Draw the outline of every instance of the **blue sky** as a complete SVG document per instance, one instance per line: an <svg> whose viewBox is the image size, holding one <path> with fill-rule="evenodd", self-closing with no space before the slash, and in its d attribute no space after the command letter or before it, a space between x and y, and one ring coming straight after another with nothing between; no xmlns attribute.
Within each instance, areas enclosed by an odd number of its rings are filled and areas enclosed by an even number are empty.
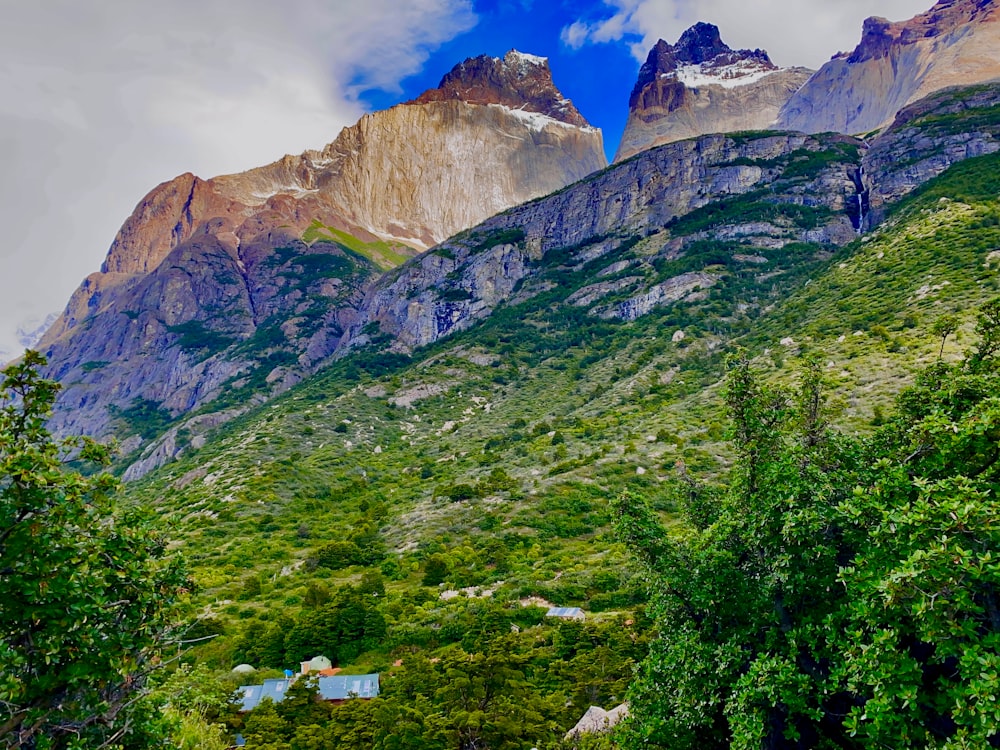
<svg viewBox="0 0 1000 750"><path fill-rule="evenodd" d="M626 43L586 45L578 49L572 49L560 40L562 30L580 18L581 8L591 5L595 13L608 10L604 3L567 3L556 0L528 2L513 0L481 0L473 5L478 22L473 28L442 44L430 53L420 72L401 80L401 91L370 89L361 91L360 98L370 109L378 110L415 97L426 90L437 86L442 76L461 60L484 54L501 57L510 49L548 57L555 84L576 106L591 124L603 130L606 150L610 162L624 128L628 112L628 99L640 65Z"/></svg>

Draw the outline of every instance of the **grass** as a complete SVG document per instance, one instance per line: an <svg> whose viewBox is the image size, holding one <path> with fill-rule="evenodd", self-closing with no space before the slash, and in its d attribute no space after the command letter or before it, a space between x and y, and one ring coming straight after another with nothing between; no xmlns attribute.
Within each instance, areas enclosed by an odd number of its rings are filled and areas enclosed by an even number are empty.
<svg viewBox="0 0 1000 750"><path fill-rule="evenodd" d="M945 357L957 357L968 339L974 307L997 292L998 268L989 255L1000 248L1000 156L986 156L957 165L894 207L884 226L840 249L800 241L764 248L702 234L715 227L759 219L780 221L793 235L828 218L798 205L764 202L759 195L739 196L673 222L668 230L681 249L657 250L649 237L623 236L613 250L584 264L580 259L593 241L551 250L537 264L538 277L556 284L518 304L502 305L480 323L406 356L369 347L335 362L285 393L223 426L207 444L128 488L135 501L148 503L171 524L172 536L191 562L198 586L191 610L215 622L222 636L196 654L201 661L229 670L244 635L305 615L318 589L356 584L378 572L386 586L378 609L388 622L385 638L347 666L357 669L386 664L414 650L438 653L455 645L489 610L476 599L440 600L442 589L487 586L504 607L529 595L615 617L641 613L645 596L641 578L611 534L605 501L628 487L649 496L667 521L677 525L674 484L677 468L709 481L724 476L732 460L722 397L726 355L742 345L750 351L767 378L791 391L802 354L818 355L825 366L831 419L841 430L864 431L906 383L912 368L937 356L938 342L927 331L941 312L960 313L960 333L946 342ZM699 299L663 305L631 323L597 317L593 309L633 293L627 290L582 307L566 303L570 294L595 282L596 273L626 260L627 269L600 279L639 275L645 287L690 271L709 271L718 282ZM288 356L279 317L259 325L252 348L269 356ZM784 169L826 170L842 163L823 153L786 162ZM513 241L513 235L468 233L462 247ZM442 586L423 583L429 566L444 562ZM251 380L238 399L251 399L259 381ZM348 550L333 566L313 562ZM155 404L131 417L156 419ZM250 378L263 378L274 362L263 363ZM736 255L759 255L766 263L739 261ZM793 172L789 184L815 173ZM277 260L293 267L294 252ZM356 565L355 549L370 557ZM295 274L309 273L309 260Z"/></svg>
<svg viewBox="0 0 1000 750"><path fill-rule="evenodd" d="M324 224L315 218L303 234L302 241L310 245L319 242L331 242L373 263L382 270L387 270L402 264L416 253L414 249L402 243L381 241L381 240L366 242L346 232Z"/></svg>

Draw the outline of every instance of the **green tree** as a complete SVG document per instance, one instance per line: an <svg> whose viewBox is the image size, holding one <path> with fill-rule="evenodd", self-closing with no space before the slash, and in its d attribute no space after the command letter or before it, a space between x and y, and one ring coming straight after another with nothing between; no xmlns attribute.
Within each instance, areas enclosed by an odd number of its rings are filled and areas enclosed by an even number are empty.
<svg viewBox="0 0 1000 750"><path fill-rule="evenodd" d="M284 750L288 747L288 742L294 730L278 712L276 705L270 698L266 698L247 715L243 731L248 746L256 750L260 748L272 748Z"/></svg>
<svg viewBox="0 0 1000 750"><path fill-rule="evenodd" d="M284 700L276 705L276 712L291 726L308 725L322 725L330 718L330 706L319 697L318 679L314 677L304 677L296 680L291 684L285 694Z"/></svg>
<svg viewBox="0 0 1000 750"><path fill-rule="evenodd" d="M894 416L870 438L845 438L825 429L816 368L807 368L797 399L788 400L761 384L745 359L733 363L727 394L738 461L711 522L666 532L645 501L626 493L612 503L618 534L642 559L651 578L652 607L660 632L631 692L634 717L626 729L628 745L756 750L787 748L984 748L1000 744L1000 603L1000 523L1000 463L1000 369L995 356L1000 335L1000 305L990 303L979 320L980 345L957 364L935 363L898 399Z"/></svg>
<svg viewBox="0 0 1000 750"><path fill-rule="evenodd" d="M509 750L540 745L557 737L556 728L550 717L562 708L560 701L551 696L543 696L530 685L526 672L529 656L518 652L516 640L508 635L493 642L486 653L468 653L456 648L433 664L420 658L407 663L406 671L386 684L377 710L380 724L377 747L393 750L412 747L456 750Z"/></svg>
<svg viewBox="0 0 1000 750"><path fill-rule="evenodd" d="M945 344L948 337L957 331L959 324L959 320L957 315L949 313L941 316L936 320L931 329L932 334L940 337L941 341L938 358L942 358Z"/></svg>
<svg viewBox="0 0 1000 750"><path fill-rule="evenodd" d="M429 556L426 561L424 573L421 582L423 586L436 586L444 582L448 576L449 570L448 560L444 554L436 553Z"/></svg>
<svg viewBox="0 0 1000 750"><path fill-rule="evenodd" d="M162 704L162 713L172 725L171 738L173 745L181 750L223 750L230 745L225 739L226 729L222 722L223 716L236 708L230 703L234 692L203 665L192 668L187 665L182 665L153 692L153 699Z"/></svg>
<svg viewBox="0 0 1000 750"><path fill-rule="evenodd" d="M103 472L88 477L64 467L68 457L105 464L108 452L88 439L55 441L44 426L59 386L37 373L46 361L36 352L27 352L22 360L4 370L0 398L0 737L7 747L27 748L144 747L154 743L157 729L146 704L142 700L148 676L169 633L173 607L188 582L180 564L167 550L144 513L114 507L117 480Z"/></svg>

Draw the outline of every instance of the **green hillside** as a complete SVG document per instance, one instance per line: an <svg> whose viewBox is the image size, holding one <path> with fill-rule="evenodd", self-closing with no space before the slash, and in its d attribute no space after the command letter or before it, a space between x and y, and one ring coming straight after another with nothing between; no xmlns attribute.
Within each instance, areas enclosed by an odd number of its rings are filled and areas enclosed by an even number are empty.
<svg viewBox="0 0 1000 750"><path fill-rule="evenodd" d="M650 247L727 219L725 210L746 211L745 202L721 203L646 237L627 238L614 252L590 263L573 260L581 247L547 253L543 278L549 291L502 308L481 324L408 355L379 352L380 342L335 362L312 378L223 427L204 445L127 488L131 498L158 511L193 569L198 588L190 597L191 637L217 635L183 657L221 675L244 660L261 669L284 669L322 652L351 672L381 671L386 697L353 709L340 708L323 741L366 747L371 733L405 725L423 740L474 725L505 747L552 746L589 706L619 703L650 636L643 575L611 533L608 501L627 488L647 497L667 525L683 526L678 500L684 473L717 482L733 460L720 393L726 355L743 345L770 382L792 384L803 354L819 357L839 429L866 432L888 412L893 398L920 365L934 360L941 342L930 329L945 312L959 316L958 334L944 341L945 359L953 359L968 341L975 306L997 293L1000 258L1000 157L992 154L960 163L897 206L885 224L842 249L798 243L767 251L764 265L757 250L735 242L695 241L675 260L652 255ZM656 282L690 272L710 274L715 283L692 300L659 307L631 322L600 318L566 301L614 263L639 257L646 282ZM493 675L495 699L483 713L506 717L506 730L477 717L444 687L458 668L474 683ZM586 625L545 620L542 602L581 607L589 614ZM779 218L802 228L816 219L809 211L788 211ZM297 720L289 714L277 735L292 743ZM600 277L610 282L636 272L632 269ZM447 716L433 732L431 716ZM444 590L469 590L446 600Z"/></svg>

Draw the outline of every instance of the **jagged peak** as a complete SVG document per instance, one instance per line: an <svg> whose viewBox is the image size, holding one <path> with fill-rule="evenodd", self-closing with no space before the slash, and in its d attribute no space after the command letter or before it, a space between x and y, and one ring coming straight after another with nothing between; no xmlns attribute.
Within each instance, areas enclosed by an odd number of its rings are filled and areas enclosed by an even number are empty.
<svg viewBox="0 0 1000 750"><path fill-rule="evenodd" d="M683 32L673 50L678 60L689 63L700 63L714 59L717 55L734 52L731 48L722 41L719 29L713 24L702 22L698 22Z"/></svg>
<svg viewBox="0 0 1000 750"><path fill-rule="evenodd" d="M634 109L646 87L662 78L672 79L679 85L693 86L714 84L723 85L736 85L753 81L768 73L779 69L770 59L766 51L759 49L747 49L733 50L722 39L718 27L710 23L698 22L683 32L676 45L672 45L660 38L652 48L640 70L638 79L630 97L630 108Z"/></svg>
<svg viewBox="0 0 1000 750"><path fill-rule="evenodd" d="M547 58L525 53L512 49L501 58L484 55L469 58L458 64L442 78L438 87L427 91L406 104L420 104L437 101L458 100L471 104L500 104L516 110L538 113L565 123L582 127L589 127L588 123L571 102L555 87Z"/></svg>
<svg viewBox="0 0 1000 750"><path fill-rule="evenodd" d="M973 22L984 20L996 20L1000 4L1000 0L940 0L932 8L905 21L894 22L882 17L873 16L866 19L863 24L861 41L852 52L838 52L832 59L845 59L852 64L872 59L878 59L888 55L893 46L911 44L921 39L936 37Z"/></svg>

